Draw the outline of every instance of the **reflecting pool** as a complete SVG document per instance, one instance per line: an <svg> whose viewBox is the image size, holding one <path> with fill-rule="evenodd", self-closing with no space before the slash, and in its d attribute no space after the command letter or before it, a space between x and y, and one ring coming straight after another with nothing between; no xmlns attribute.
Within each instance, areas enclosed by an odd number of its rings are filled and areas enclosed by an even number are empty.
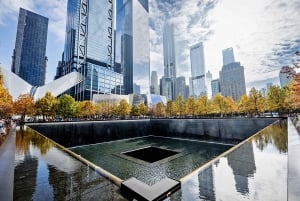
<svg viewBox="0 0 300 201"><path fill-rule="evenodd" d="M16 149L15 158L14 181L14 200L99 200L124 200L124 198L118 194L118 187L99 175L92 169L73 158L51 141L29 128L25 128L16 132Z"/></svg>
<svg viewBox="0 0 300 201"><path fill-rule="evenodd" d="M178 180L191 172L211 159L216 157L233 146L230 145L187 140L161 137L148 136L146 137L131 139L117 141L85 146L71 148L71 150L99 166L110 172L114 175L124 180L134 177L143 182L152 185L166 177L172 178ZM171 150L178 152L179 153L166 159L153 163L146 163L134 158L126 158L122 153L150 146Z"/></svg>
<svg viewBox="0 0 300 201"><path fill-rule="evenodd" d="M287 124L286 120L283 120L266 128L235 150L215 162L203 171L196 171L182 181L181 191L173 195L173 199L190 200L250 200L263 200L282 201L287 200L287 165L288 158L287 154L288 148L288 141Z"/></svg>

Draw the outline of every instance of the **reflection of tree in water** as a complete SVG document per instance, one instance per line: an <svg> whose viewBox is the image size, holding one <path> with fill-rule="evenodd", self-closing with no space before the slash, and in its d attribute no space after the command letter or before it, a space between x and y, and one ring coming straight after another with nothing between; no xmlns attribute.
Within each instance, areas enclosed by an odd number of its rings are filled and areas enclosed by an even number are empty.
<svg viewBox="0 0 300 201"><path fill-rule="evenodd" d="M19 129L21 130L17 131L16 138L16 152L19 154L25 154L29 152L30 146L31 145L39 149L42 155L44 155L53 147L53 143L51 141L37 133L33 130L29 128L24 129Z"/></svg>
<svg viewBox="0 0 300 201"><path fill-rule="evenodd" d="M268 144L272 144L277 148L280 153L286 153L288 148L288 140L287 125L287 121L285 120L280 120L279 123L275 124L272 125L264 129L264 131L260 134L255 136L254 138L255 144L256 142L256 147L262 150L268 146Z"/></svg>

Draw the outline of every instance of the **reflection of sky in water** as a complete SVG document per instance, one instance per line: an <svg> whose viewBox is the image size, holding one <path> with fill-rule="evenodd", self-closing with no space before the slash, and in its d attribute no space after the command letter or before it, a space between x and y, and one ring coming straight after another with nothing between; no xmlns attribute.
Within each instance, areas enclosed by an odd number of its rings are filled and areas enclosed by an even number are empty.
<svg viewBox="0 0 300 201"><path fill-rule="evenodd" d="M190 177L183 181L182 186L182 200L189 200L234 200L276 200L281 201L287 199L287 153L282 152L282 147L285 147L281 143L286 144L287 131L286 124L279 126L278 125L271 125L273 133L267 130L268 133L264 132L260 135L274 135L274 130L281 134L283 138L273 138L266 143L263 149L259 149L254 138L240 147L238 149L226 156L221 158L211 166L205 170L199 173L195 172Z"/></svg>

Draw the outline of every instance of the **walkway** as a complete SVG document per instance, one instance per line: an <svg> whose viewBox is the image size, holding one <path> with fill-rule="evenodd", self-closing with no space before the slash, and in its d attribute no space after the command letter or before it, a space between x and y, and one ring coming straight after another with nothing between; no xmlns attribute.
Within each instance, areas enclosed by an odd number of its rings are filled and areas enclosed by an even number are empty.
<svg viewBox="0 0 300 201"><path fill-rule="evenodd" d="M15 149L15 139L16 135L15 128L12 128L4 143L0 146L0 200L3 201L9 201L13 200L13 189L14 173L14 169Z"/></svg>

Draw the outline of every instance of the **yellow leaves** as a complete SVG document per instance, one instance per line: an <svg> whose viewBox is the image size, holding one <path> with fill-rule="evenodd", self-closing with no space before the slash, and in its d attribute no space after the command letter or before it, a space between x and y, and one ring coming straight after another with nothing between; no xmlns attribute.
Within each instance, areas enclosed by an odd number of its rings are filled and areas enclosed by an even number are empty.
<svg viewBox="0 0 300 201"><path fill-rule="evenodd" d="M90 117L96 114L96 110L95 106L92 101L81 101L80 103L79 101L78 108L79 116L84 117Z"/></svg>
<svg viewBox="0 0 300 201"><path fill-rule="evenodd" d="M33 97L29 94L22 94L24 95L20 95L17 100L14 104L14 110L15 114L18 114L22 116L23 119L26 115L32 115L34 112L34 101Z"/></svg>

